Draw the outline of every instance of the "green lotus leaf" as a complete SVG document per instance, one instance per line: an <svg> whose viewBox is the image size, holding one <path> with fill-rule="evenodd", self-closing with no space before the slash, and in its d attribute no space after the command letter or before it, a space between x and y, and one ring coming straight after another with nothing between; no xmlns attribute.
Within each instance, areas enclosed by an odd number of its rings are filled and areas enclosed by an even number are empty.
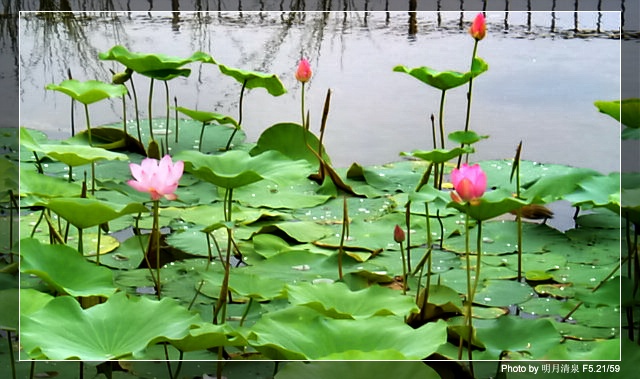
<svg viewBox="0 0 640 379"><path fill-rule="evenodd" d="M330 363L324 362L290 362L283 366L276 375L274 379L296 379L305 378L324 379L347 378L386 379L393 377L403 378L441 379L440 375L432 368L422 362L381 362L384 360L394 360L394 357L387 355L381 355L378 361L351 361L359 359L356 355L344 359L348 361L335 361Z"/></svg>
<svg viewBox="0 0 640 379"><path fill-rule="evenodd" d="M602 176L601 174L597 173L590 169L585 169L575 168L566 174L548 175L541 177L534 182L527 184L521 193L521 197L528 200L529 203L549 203L563 198L577 190L582 182ZM617 182L619 186L619 173Z"/></svg>
<svg viewBox="0 0 640 379"><path fill-rule="evenodd" d="M21 195L33 195L43 197L67 197L80 196L82 189L80 185L76 183L70 183L65 179L48 176L32 171L22 170L20 173L20 187Z"/></svg>
<svg viewBox="0 0 640 379"><path fill-rule="evenodd" d="M343 283L338 282L334 283L319 283L315 284L303 283L296 285L287 285L288 300L293 304L307 306L329 317L340 319L361 319L376 316L384 316L389 315L406 316L419 310L415 304L414 299L408 296L403 296L400 292L379 286L374 286L358 291L352 291Z"/></svg>
<svg viewBox="0 0 640 379"><path fill-rule="evenodd" d="M251 345L271 359L342 359L353 356L353 351L360 351L358 359L380 358L379 351L395 351L408 359L423 359L434 353L438 347L446 342L446 325L443 320L433 323L428 323L417 329L413 329L397 317L372 317L359 320L337 319L327 319L309 308L297 306L264 315L252 328L248 340Z"/></svg>
<svg viewBox="0 0 640 379"><path fill-rule="evenodd" d="M484 241L482 245L483 255L496 255L511 254L517 250L517 223L513 221L491 221L483 223L482 237ZM547 225L543 225L532 223L523 223L522 228L522 232L526 239L523 248L523 253L539 253L545 251L555 244L558 249L557 254L563 254L562 250L568 247L570 242L566 235L555 229ZM465 253L464 232L463 230L461 236L453 238L449 238L445 240L444 247L451 250L461 253ZM477 227L470 230L471 249L475 252L475 242L477 239Z"/></svg>
<svg viewBox="0 0 640 379"><path fill-rule="evenodd" d="M13 162L5 158L0 158L0 178L2 178L0 181L0 201L4 201L6 197L8 200L8 193L11 189L11 191L17 192L19 185L18 181L19 174L19 170L17 165Z"/></svg>
<svg viewBox="0 0 640 379"><path fill-rule="evenodd" d="M220 346L243 346L247 344L247 341L227 323L220 325L216 325L209 323L200 323L196 327L189 330L189 334L185 337L179 340L169 340L172 345L181 351L186 352L204 350Z"/></svg>
<svg viewBox="0 0 640 379"><path fill-rule="evenodd" d="M555 299L550 297L542 297L540 298L532 298L523 303L519 304L519 308L520 310L529 314L533 317L562 316L567 315L578 302L572 299L567 301Z"/></svg>
<svg viewBox="0 0 640 379"><path fill-rule="evenodd" d="M182 107L176 107L175 109L189 117L197 121L205 123L215 122L219 124L225 125L230 124L237 128L239 126L236 120L230 116L223 115L218 113L202 111L194 110Z"/></svg>
<svg viewBox="0 0 640 379"><path fill-rule="evenodd" d="M485 193L480 199L478 203L474 204L451 202L447 205L469 215L473 220L482 221L494 218L519 208L527 204L525 201L513 197L508 191L496 190Z"/></svg>
<svg viewBox="0 0 640 379"><path fill-rule="evenodd" d="M43 244L34 239L29 238L21 240L21 272L36 275L55 289L60 293L75 296L98 296L109 297L118 290L113 283L112 271L107 268L90 263L75 249L65 245L53 245Z"/></svg>
<svg viewBox="0 0 640 379"><path fill-rule="evenodd" d="M102 148L83 145L75 145L57 144L39 143L26 128L21 127L20 132L21 144L26 148L33 151L44 153L52 158L71 166L79 166L102 160L118 160L125 161L129 159L127 155L106 150Z"/></svg>
<svg viewBox="0 0 640 379"><path fill-rule="evenodd" d="M276 150L294 160L298 160L303 159L314 165L318 164L318 159L309 149L306 145L305 140L311 147L317 151L319 144L318 138L310 131L295 123L280 123L271 126L262 132L255 146L251 151L251 155L256 155L269 150ZM326 151L323 147L323 158L327 164L331 162L329 157L326 153Z"/></svg>
<svg viewBox="0 0 640 379"><path fill-rule="evenodd" d="M435 149L426 151L424 150L415 150L410 153L402 152L401 155L404 156L410 156L419 158L423 160L435 163L443 163L466 153L471 153L475 150L469 147L459 148L461 147L457 147L450 150L440 149Z"/></svg>
<svg viewBox="0 0 640 379"><path fill-rule="evenodd" d="M29 315L38 311L44 307L49 302L55 298L55 297L47 293L41 292L35 289L29 288L21 288L19 296L20 296L20 307L19 312L20 316L24 316Z"/></svg>
<svg viewBox="0 0 640 379"><path fill-rule="evenodd" d="M99 225L127 214L134 213L148 212L148 210L142 203L137 203L119 204L87 198L53 198L39 204L48 208L78 228L83 229L93 226Z"/></svg>
<svg viewBox="0 0 640 379"><path fill-rule="evenodd" d="M95 80L91 80L83 82L73 79L62 81L59 85L49 84L44 88L51 90L59 91L86 105L100 101L107 98L124 96L127 92L125 85L115 85Z"/></svg>
<svg viewBox="0 0 640 379"><path fill-rule="evenodd" d="M105 303L83 310L75 299L66 295L53 299L40 311L21 318L21 343L28 354L33 357L43 356L53 360L74 359L99 361L134 357L150 344L171 339L180 339L188 335L190 328L195 324L201 323L200 317L191 313L185 308L177 304L175 300L167 298L158 301L145 298L129 297L123 293L117 293L109 298Z"/></svg>
<svg viewBox="0 0 640 379"><path fill-rule="evenodd" d="M486 135L479 135L473 131L456 131L449 134L448 137L451 141L463 144L472 144L484 139L490 137Z"/></svg>
<svg viewBox="0 0 640 379"><path fill-rule="evenodd" d="M450 89L463 85L473 78L488 70L488 65L485 61L478 57L475 57L473 61L471 71L464 73L453 71L438 71L425 66L411 69L401 65L394 67L393 71L406 73L431 86L444 91Z"/></svg>
<svg viewBox="0 0 640 379"><path fill-rule="evenodd" d="M261 276L246 273L242 271L237 271L230 277L229 284L229 288L239 296L253 298L259 301L265 301L277 298L284 297L285 282L281 281L272 278Z"/></svg>
<svg viewBox="0 0 640 379"><path fill-rule="evenodd" d="M2 310L0 314L0 330L8 330L13 332L18 329L19 303L19 293L20 291L17 287L12 289L6 289L0 290L0 306Z"/></svg>
<svg viewBox="0 0 640 379"><path fill-rule="evenodd" d="M237 188L265 179L277 182L287 177L297 177L309 171L308 163L300 160L294 161L288 159L276 151L269 151L253 157L247 151L236 150L217 155L207 155L194 151L183 151L174 157L185 162L185 170L204 180L223 188Z"/></svg>
<svg viewBox="0 0 640 379"><path fill-rule="evenodd" d="M161 54L154 54L134 53L122 46L116 45L107 52L99 53L98 56L100 60L113 60L117 61L136 72L143 75L161 80L169 80L174 75L188 76L191 70L187 69L180 70L180 67L186 64L198 61L205 63L217 64L211 55L203 52L196 52L187 58L183 58Z"/></svg>
<svg viewBox="0 0 640 379"><path fill-rule="evenodd" d="M620 305L620 277L616 277L609 280L596 291L593 291L582 288L576 288L575 294L575 298L586 304L597 305L606 305L613 306Z"/></svg>
<svg viewBox="0 0 640 379"><path fill-rule="evenodd" d="M245 83L246 88L250 89L257 88L265 88L272 96L279 96L287 92L284 86L276 74L271 74L252 71L248 71L230 67L222 64L218 64L221 73L232 77L240 83Z"/></svg>
<svg viewBox="0 0 640 379"><path fill-rule="evenodd" d="M268 182L256 182L240 188L234 191L234 199L246 206L260 208L266 207L273 209L309 209L325 203L333 196L330 195L317 193L320 187L314 181L303 179L305 180L288 180L284 181L279 185ZM311 166L309 166L308 172L312 171ZM306 163L306 161L297 161L302 162Z"/></svg>
<svg viewBox="0 0 640 379"><path fill-rule="evenodd" d="M559 320L551 318L554 322L554 325L561 335L566 338L565 344L569 342L569 340L590 341L595 340L602 340L613 339L619 335L619 332L617 328L593 328L582 325L565 322L560 322ZM552 355L555 359L559 359L553 355L555 353L549 353L550 358ZM603 359L602 356L591 358L594 359ZM619 339L615 341L619 343ZM571 359L568 356L566 359Z"/></svg>
<svg viewBox="0 0 640 379"><path fill-rule="evenodd" d="M519 304L531 298L534 294L533 289L525 283L519 283L515 281L505 280L489 279L484 282L482 288L478 290L474 299L474 303L490 306L510 306L514 304Z"/></svg>
<svg viewBox="0 0 640 379"><path fill-rule="evenodd" d="M557 331L550 320L546 319L528 319L512 316L503 316L491 323L489 327L481 327L477 328L477 336L483 343L485 347L485 351L479 352L474 352L474 359L489 359L494 360L499 359L502 352L517 352L522 354L529 359L542 359L549 350L559 345L562 339L561 335Z"/></svg>
<svg viewBox="0 0 640 379"><path fill-rule="evenodd" d="M593 102L599 111L608 115L620 122L628 128L636 129L640 128L640 98L629 98L621 101L617 100L613 101L599 101Z"/></svg>
<svg viewBox="0 0 640 379"><path fill-rule="evenodd" d="M619 214L620 212L620 173L612 173L606 176L593 176L579 182L579 190L573 193L564 196L564 200L571 201L573 206L579 206L604 207Z"/></svg>
<svg viewBox="0 0 640 379"><path fill-rule="evenodd" d="M551 360L576 361L619 361L621 358L621 353L620 339L609 339L593 341L586 341L582 340L576 341L569 339L563 343L556 346L547 353L545 358ZM596 379L605 376L612 376L625 377L624 374L604 374L601 372L596 372L597 369L595 365L591 365L593 372L586 371L582 376L586 378L592 378ZM632 350L636 346L622 346L622 352L626 352L628 347ZM608 328L599 332L604 333L611 332ZM635 374L631 373L625 378L633 378ZM610 366L613 367L619 366L619 362ZM627 360L623 358L623 362L636 362ZM622 341L630 341L627 338ZM632 363L630 368L635 366ZM610 334L607 338L611 338ZM621 370L624 370L624 366Z"/></svg>

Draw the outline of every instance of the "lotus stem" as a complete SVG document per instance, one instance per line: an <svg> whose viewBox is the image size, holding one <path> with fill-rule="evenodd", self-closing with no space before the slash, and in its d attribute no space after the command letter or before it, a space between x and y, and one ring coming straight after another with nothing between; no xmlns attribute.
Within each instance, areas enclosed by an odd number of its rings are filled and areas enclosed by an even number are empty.
<svg viewBox="0 0 640 379"><path fill-rule="evenodd" d="M167 344L165 343L163 344L166 362L167 367L169 375L169 379L174 379L172 367L171 369L171 362L169 358L168 349Z"/></svg>
<svg viewBox="0 0 640 379"><path fill-rule="evenodd" d="M203 122L202 124L200 136L199 140L199 144L198 146L199 152L202 152L202 143L204 135L204 133L206 122Z"/></svg>
<svg viewBox="0 0 640 379"><path fill-rule="evenodd" d="M152 111L152 102L153 92L154 78L151 78L150 83L149 95L148 104L148 114L149 122L150 140L154 139L153 131L152 118L153 120Z"/></svg>
<svg viewBox="0 0 640 379"><path fill-rule="evenodd" d="M344 245L345 235L348 239L349 229L349 222L347 200L346 195L343 199L343 215L341 235L340 243L338 253L338 267L339 279L342 280L343 276L342 261L344 253Z"/></svg>
<svg viewBox="0 0 640 379"><path fill-rule="evenodd" d="M247 316L249 312L250 308L253 303L253 298L251 297L249 297L249 301L248 301L244 311L241 317L239 324L240 327L242 327Z"/></svg>
<svg viewBox="0 0 640 379"><path fill-rule="evenodd" d="M301 95L301 112L302 124L303 128L308 129L308 125L305 121L305 82L302 82Z"/></svg>
<svg viewBox="0 0 640 379"><path fill-rule="evenodd" d="M29 379L33 379L34 378L35 370L35 365L36 361L35 360L31 360L30 366L30 370Z"/></svg>
<svg viewBox="0 0 640 379"><path fill-rule="evenodd" d="M133 94L136 119L137 131L138 136L138 140L142 143L142 138L141 133L139 116L138 107L138 101L137 94L135 88L135 86L133 80L133 76L131 76L130 80Z"/></svg>
<svg viewBox="0 0 640 379"><path fill-rule="evenodd" d="M160 258L160 239L159 216L159 200L153 200L153 224L152 231L153 245L155 249L156 257L156 277L157 297L159 301L161 299L161 295Z"/></svg>
<svg viewBox="0 0 640 379"><path fill-rule="evenodd" d="M97 231L97 235L96 254L96 265L100 266L100 252L101 234L101 229L99 225L98 224Z"/></svg>
<svg viewBox="0 0 640 379"><path fill-rule="evenodd" d="M472 95L473 75L469 81L467 96L467 104L466 111L465 126L464 130L466 133L469 129L470 119L470 114ZM474 38L474 46L473 50L471 63L471 67L473 67L473 63L475 59L479 40ZM461 168L460 167L462 156L458 156L457 168ZM468 158L469 154L467 152L465 155L465 163L468 163ZM464 147L464 144L461 144L460 147Z"/></svg>
<svg viewBox="0 0 640 379"><path fill-rule="evenodd" d="M125 139L128 134L127 129L126 107L126 103L125 96L122 96L123 114L123 131L125 135Z"/></svg>
<svg viewBox="0 0 640 379"><path fill-rule="evenodd" d="M88 105L86 104L84 104L85 114L86 120L86 124L88 131L88 133L89 145L92 146L92 138L90 120L89 116Z"/></svg>
<svg viewBox="0 0 640 379"><path fill-rule="evenodd" d="M410 226L411 214L410 210L411 206L411 201L408 201L405 207L405 222L407 231L407 235L406 239L407 243L406 251L407 261L407 267L406 271L411 273L411 258L410 260L411 254L410 256L411 248L411 232L410 234L411 228Z"/></svg>
<svg viewBox="0 0 640 379"><path fill-rule="evenodd" d="M403 291L403 295L406 295L407 287L407 267L405 253L404 249L403 244L402 242L399 242L401 253L402 260L403 278L403 283L402 287Z"/></svg>
<svg viewBox="0 0 640 379"><path fill-rule="evenodd" d="M177 144L179 141L178 134L179 136L179 130L178 113L177 106L178 108L177 101L177 97L174 97L174 104L175 116L174 114L175 120L175 143Z"/></svg>
<svg viewBox="0 0 640 379"><path fill-rule="evenodd" d="M13 348L12 337L11 332L10 330L6 330L10 357L10 362L12 374L12 379L16 379L16 375L15 360Z"/></svg>
<svg viewBox="0 0 640 379"><path fill-rule="evenodd" d="M470 321L472 309L471 302L471 290L472 292L471 275L470 251L469 244L469 233L470 229L469 224L469 217L468 213L465 213L465 256L466 266L467 288L466 308L465 323L467 325L471 324L471 321ZM460 336L460 341L458 353L458 360L462 359L463 338L464 337ZM468 348L471 349L471 340L469 340Z"/></svg>
<svg viewBox="0 0 640 379"><path fill-rule="evenodd" d="M233 139L238 130L241 128L243 115L243 97L247 82L247 78L243 82L240 93L239 104L239 111L238 124L233 131L226 145L225 150L229 150Z"/></svg>
<svg viewBox="0 0 640 379"><path fill-rule="evenodd" d="M19 207L18 205L12 189L9 189L10 200L10 204L9 208L10 212L9 238L9 256L10 262L8 263L13 263L14 259L13 258L13 253L12 249L13 245L13 210L15 205L16 210L19 211Z"/></svg>
<svg viewBox="0 0 640 379"><path fill-rule="evenodd" d="M170 108L170 102L169 89L168 85L167 80L163 80L164 84L166 97L166 115L165 136L165 140L167 151L168 154L169 152L169 140L168 136L169 132Z"/></svg>
<svg viewBox="0 0 640 379"><path fill-rule="evenodd" d="M227 235L227 248L225 260L223 264L225 269L224 277L215 311L213 317L213 323L218 325L218 316L221 312L221 323L224 324L226 320L226 306L228 294L228 287L230 272L230 261L231 251L233 247L232 240L233 239L232 230L228 225L226 225ZM232 204L233 188L227 188L225 192L223 209L225 222L229 223L232 219Z"/></svg>

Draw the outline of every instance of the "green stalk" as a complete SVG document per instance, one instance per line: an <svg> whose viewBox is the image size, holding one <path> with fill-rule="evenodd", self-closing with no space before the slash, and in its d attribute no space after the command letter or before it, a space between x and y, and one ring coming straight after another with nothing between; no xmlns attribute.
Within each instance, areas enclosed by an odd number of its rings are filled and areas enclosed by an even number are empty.
<svg viewBox="0 0 640 379"><path fill-rule="evenodd" d="M306 83L302 82L301 97L301 110L302 124L303 128L308 129L308 126L306 122L305 121L305 84Z"/></svg>
<svg viewBox="0 0 640 379"><path fill-rule="evenodd" d="M78 252L79 250L80 254L84 254L83 249L83 230L82 228L78 228Z"/></svg>
<svg viewBox="0 0 640 379"><path fill-rule="evenodd" d="M169 142L168 135L169 131L170 109L170 103L169 90L167 80L164 80L165 91L166 95L166 115L165 136L165 141L167 149L167 153L169 153Z"/></svg>
<svg viewBox="0 0 640 379"><path fill-rule="evenodd" d="M131 77L130 80L134 99L134 103L136 119L137 130L138 136L138 140L142 143L140 124L138 108L138 99L133 80L133 77Z"/></svg>
<svg viewBox="0 0 640 379"><path fill-rule="evenodd" d="M92 146L92 138L90 121L88 109L88 105L84 103L86 122L88 131L89 145Z"/></svg>
<svg viewBox="0 0 640 379"><path fill-rule="evenodd" d="M177 97L174 96L174 100L175 118L175 143L177 144L179 141L178 134L179 132L178 113L177 106L178 108L177 101Z"/></svg>
<svg viewBox="0 0 640 379"><path fill-rule="evenodd" d="M152 104L153 90L154 78L151 78L150 83L149 95L148 104L148 112L149 122L150 140L154 140L153 130L152 121Z"/></svg>
<svg viewBox="0 0 640 379"><path fill-rule="evenodd" d="M238 130L241 128L243 115L243 97L247 82L247 80L245 79L242 86L240 94L239 105L239 111L238 124L232 133L226 145L225 150L229 150L233 139Z"/></svg>
<svg viewBox="0 0 640 379"><path fill-rule="evenodd" d="M96 250L96 265L100 265L100 252L101 234L101 229L99 224L97 228L98 230Z"/></svg>
<svg viewBox="0 0 640 379"><path fill-rule="evenodd" d="M202 144L203 138L206 122L203 122L202 125L199 141L199 145L198 146L199 152L202 152Z"/></svg>
<svg viewBox="0 0 640 379"><path fill-rule="evenodd" d="M12 374L12 379L16 379L16 374L15 361L13 348L11 332L12 331L6 330L8 343L9 345L10 363Z"/></svg>
<svg viewBox="0 0 640 379"><path fill-rule="evenodd" d="M161 297L161 287L160 264L160 239L159 216L159 200L153 200L153 219L152 236L154 239L153 245L154 245L156 252L156 275L157 283L156 281L157 291L157 296L159 301Z"/></svg>
<svg viewBox="0 0 640 379"><path fill-rule="evenodd" d="M469 218L468 213L465 213L465 254L466 266L467 288L467 299L465 321L467 325L471 324L471 316L472 312L471 301L471 291L472 286L471 283L471 272L469 240ZM463 339L460 335L460 341L458 353L458 360L462 360L462 355ZM469 340L469 351L471 348L471 340Z"/></svg>
<svg viewBox="0 0 640 379"><path fill-rule="evenodd" d="M469 84L467 96L467 104L466 113L465 126L464 131L467 132L469 128L470 120L470 112L472 96L472 91L473 77L470 77ZM477 48L479 40L475 39L474 46L473 50L471 63L471 67L473 67L473 62L476 56ZM460 167L462 156L458 156L457 168ZM468 152L465 156L465 162L468 163ZM460 148L464 147L464 144L461 144Z"/></svg>
<svg viewBox="0 0 640 379"><path fill-rule="evenodd" d="M406 295L407 285L407 268L405 254L402 242L399 242L400 246L402 260L403 272L403 295Z"/></svg>
<svg viewBox="0 0 640 379"><path fill-rule="evenodd" d="M127 130L126 108L126 101L125 96L122 96L123 114L123 131L126 137L128 133Z"/></svg>
<svg viewBox="0 0 640 379"><path fill-rule="evenodd" d="M442 90L439 112L440 139L441 143L441 148L445 150L445 131L443 122L444 108L446 90ZM444 174L444 163L445 162L441 163L438 184L438 189L441 190L442 183Z"/></svg>
<svg viewBox="0 0 640 379"><path fill-rule="evenodd" d="M410 260L411 254L410 256L411 248L411 235L410 230L411 230L410 226L411 214L410 210L411 206L411 201L408 201L405 207L405 221L407 232L406 238L407 244L406 252L407 260L407 272L411 272L411 258Z"/></svg>
<svg viewBox="0 0 640 379"><path fill-rule="evenodd" d="M253 297L250 297L246 307L241 317L239 324L240 327L242 327L245 320L247 316L251 306L253 302Z"/></svg>
<svg viewBox="0 0 640 379"><path fill-rule="evenodd" d="M343 199L343 215L341 235L340 243L338 253L338 267L339 279L342 280L343 278L342 261L344 253L344 241L346 236L348 239L349 229L349 224L347 202L346 195Z"/></svg>
<svg viewBox="0 0 640 379"><path fill-rule="evenodd" d="M225 269L225 273L221 287L220 293L213 317L213 323L218 325L218 316L221 312L221 324L225 323L226 317L226 306L228 294L228 287L230 272L230 259L232 247L232 229L228 226L226 226L227 234L227 250L224 265ZM231 222L232 216L232 210L231 208L232 204L233 188L227 188L225 192L223 209L225 221L227 223Z"/></svg>

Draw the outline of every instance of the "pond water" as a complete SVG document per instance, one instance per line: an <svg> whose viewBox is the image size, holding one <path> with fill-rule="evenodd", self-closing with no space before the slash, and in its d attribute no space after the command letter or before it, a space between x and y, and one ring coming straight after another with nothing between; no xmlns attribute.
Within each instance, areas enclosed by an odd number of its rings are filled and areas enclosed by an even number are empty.
<svg viewBox="0 0 640 379"><path fill-rule="evenodd" d="M262 131L277 122L300 121L300 87L293 75L301 55L308 57L315 73L306 90L312 130L318 131L326 90L333 90L325 143L335 165L342 168L356 162L367 165L398 161L399 152L433 148L429 115L438 113L440 92L405 74L391 71L397 64L409 67L428 66L438 70L468 71L474 40L465 32L475 12L419 12L413 15L403 12L373 12L297 13L293 12L145 13L93 13L64 18L23 13L20 18L20 125L45 131L54 139L70 135L70 100L65 94L44 90L45 84L63 82L69 68L75 79L110 81L109 69L121 71L119 63L98 61L97 54L119 43L136 52L162 53L186 57L198 50L208 52L220 63L243 69L277 73L289 92L274 98L262 89L251 90L245 95L243 125L249 141L255 141ZM592 102L620 98L620 66L619 13L571 12L487 12L488 34L478 45L478 53L489 65L489 70L474 81L470 128L491 138L478 143L475 159L510 158L522 139L524 159L593 168L604 173L620 170L620 141L617 123L597 111ZM240 84L221 74L216 66L197 64L190 77L170 81L171 100L175 95L180 106L228 114L236 117ZM444 122L447 132L463 129L466 109L466 86L447 91ZM92 125L119 122L122 116L120 100L90 105ZM153 108L155 117L164 117L165 99L163 84L156 84ZM140 105L141 116L146 117L147 80L136 75L136 89L144 105ZM84 125L83 110L76 106L76 125ZM573 29L577 19L585 32L575 33Z"/></svg>

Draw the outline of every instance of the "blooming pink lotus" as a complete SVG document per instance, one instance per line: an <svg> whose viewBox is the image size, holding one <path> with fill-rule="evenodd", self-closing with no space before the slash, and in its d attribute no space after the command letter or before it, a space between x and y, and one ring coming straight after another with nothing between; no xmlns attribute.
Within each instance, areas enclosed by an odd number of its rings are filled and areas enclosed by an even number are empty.
<svg viewBox="0 0 640 379"><path fill-rule="evenodd" d="M148 192L151 196L152 200L156 201L163 197L169 200L173 200L177 199L175 192L178 186L178 183L183 173L184 165L184 161L178 161L174 163L169 155L165 155L160 161L150 158L143 159L140 165L131 163L130 168L132 175L135 179L127 182L128 185L141 192Z"/></svg>
<svg viewBox="0 0 640 379"><path fill-rule="evenodd" d="M305 83L310 80L310 79L312 75L312 71L308 60L304 58L300 60L295 76L297 80L303 83Z"/></svg>
<svg viewBox="0 0 640 379"><path fill-rule="evenodd" d="M487 178L485 173L477 163L471 166L465 163L458 169L453 169L451 173L451 180L454 187L455 191L451 193L451 198L458 203L467 202L467 201L473 204L484 194L487 186Z"/></svg>
<svg viewBox="0 0 640 379"><path fill-rule="evenodd" d="M477 40L477 41L481 40L485 37L486 33L486 23L484 15L482 13L478 13L471 25L469 32L473 38Z"/></svg>

